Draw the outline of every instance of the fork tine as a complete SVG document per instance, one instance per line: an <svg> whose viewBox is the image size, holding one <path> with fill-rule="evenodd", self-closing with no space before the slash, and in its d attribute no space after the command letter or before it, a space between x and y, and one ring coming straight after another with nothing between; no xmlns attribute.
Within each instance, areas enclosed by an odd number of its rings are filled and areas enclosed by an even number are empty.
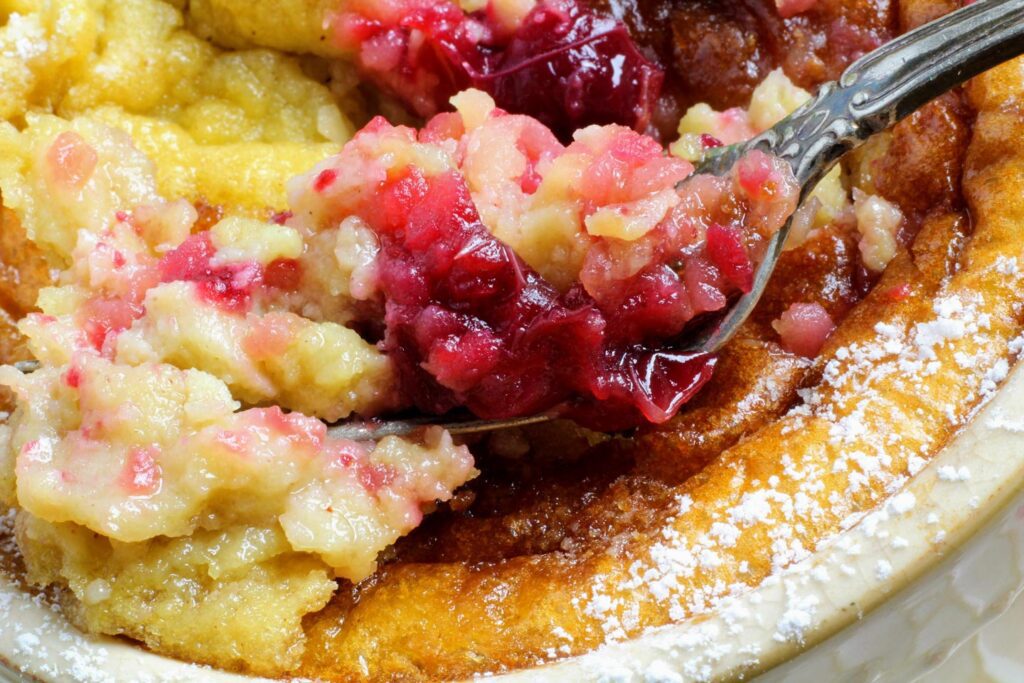
<svg viewBox="0 0 1024 683"><path fill-rule="evenodd" d="M545 415L531 416L501 420L478 420L447 422L442 419L425 417L405 420L396 420L377 422L358 422L352 421L339 423L329 428L328 432L331 436L355 441L366 441L379 439L388 436L407 436L432 426L440 426L453 435L471 434L525 426L550 421L555 416Z"/></svg>
<svg viewBox="0 0 1024 683"><path fill-rule="evenodd" d="M29 374L39 369L40 365L39 361L33 360L27 360L23 361L19 361L12 364L16 369L25 374Z"/></svg>
<svg viewBox="0 0 1024 683"><path fill-rule="evenodd" d="M348 421L337 423L329 427L328 431L333 437L357 441L366 441L379 439L388 436L407 436L434 425L440 426L453 435L470 434L524 426L550 421L555 416L539 415L501 420L471 420L445 421L442 416L433 417L429 416L401 420L375 421ZM40 368L40 364L37 360L17 361L12 365L22 373L29 374Z"/></svg>

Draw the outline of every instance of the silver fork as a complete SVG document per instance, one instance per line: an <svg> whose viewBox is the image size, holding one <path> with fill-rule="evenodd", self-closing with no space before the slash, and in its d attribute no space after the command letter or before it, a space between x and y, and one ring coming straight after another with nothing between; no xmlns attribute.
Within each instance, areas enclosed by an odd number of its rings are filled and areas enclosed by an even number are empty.
<svg viewBox="0 0 1024 683"><path fill-rule="evenodd" d="M767 131L743 143L713 150L698 166L695 172L721 175L728 172L744 154L758 148L788 162L801 188L801 203L842 156L863 144L873 135L889 128L928 102L977 75L1024 52L1024 0L981 0L907 33L856 60L836 81L822 85L816 96ZM755 273L753 289L738 299L720 320L705 333L690 340L684 349L711 353L720 349L734 334L751 313L763 293L780 256L791 227L791 220L769 240L766 254Z"/></svg>
<svg viewBox="0 0 1024 683"><path fill-rule="evenodd" d="M856 60L836 81L822 85L816 96L772 128L746 142L714 150L697 167L695 173L726 174L741 157L753 149L763 150L789 163L801 188L801 201L805 200L821 178L848 152L863 144L869 137L890 127L929 101L986 70L1024 53L1024 0L981 0L913 30ZM756 270L752 289L738 299L713 326L686 341L681 350L713 354L734 336L761 297L780 256L791 227L791 220L768 241L765 257ZM366 441L391 435L408 435L431 425L440 425L453 434L472 434L554 420L558 416L545 414L510 419L453 421L430 416L401 420L338 423L329 430L335 437ZM14 364L29 373L39 366L34 360Z"/></svg>

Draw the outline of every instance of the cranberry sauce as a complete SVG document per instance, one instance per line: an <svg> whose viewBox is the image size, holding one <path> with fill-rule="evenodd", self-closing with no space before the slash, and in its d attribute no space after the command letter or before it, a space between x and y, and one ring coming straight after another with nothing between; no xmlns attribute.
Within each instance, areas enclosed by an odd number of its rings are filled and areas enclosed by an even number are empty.
<svg viewBox="0 0 1024 683"><path fill-rule="evenodd" d="M428 178L413 167L403 176L386 184L379 196L379 211L364 217L382 241L378 262L378 285L386 301L386 336L383 346L400 367L404 394L423 411L438 413L462 404L484 419L530 414L557 408L595 428L615 431L646 421L661 422L672 416L710 377L715 359L702 355L675 354L621 332L638 326L621 324L616 314L603 313L580 285L562 295L487 230L478 215L463 178L453 171ZM658 305L651 305L639 315L658 315ZM623 316L637 316L636 311L623 311Z"/></svg>
<svg viewBox="0 0 1024 683"><path fill-rule="evenodd" d="M452 0L405 0L389 12L369 4L333 17L336 39L344 46L357 50L357 61L365 76L401 99L420 116L429 116L445 108L452 94L472 86L492 94L499 107L538 118L564 140L575 130L589 124L619 123L643 132L650 125L663 80L663 72L640 51L621 22L593 11L576 0L541 0L512 29L489 9L467 15Z"/></svg>
<svg viewBox="0 0 1024 683"><path fill-rule="evenodd" d="M257 263L246 263L222 265L214 265L213 261L216 251L208 232L195 233L162 258L159 264L161 282L188 281L196 283L197 291L202 299L233 312L244 312L249 309L253 290L262 280L262 268Z"/></svg>
<svg viewBox="0 0 1024 683"><path fill-rule="evenodd" d="M360 322L384 321L382 348L397 364L402 398L426 413L441 413L462 405L484 418L501 418L557 410L597 429L614 430L669 419L709 378L715 362L710 356L673 353L672 343L696 317L724 310L730 298L751 288L755 263L766 241L795 209L800 190L786 162L760 152L749 153L725 176L691 175L692 165L667 155L655 141L621 126L592 127L577 133L569 147L559 145L538 121L497 110L480 96L458 101L459 112L439 114L420 131L375 119L349 141L340 153L292 183L293 224L302 231L359 231L372 234L372 262L362 270Z"/></svg>
<svg viewBox="0 0 1024 683"><path fill-rule="evenodd" d="M202 300L230 312L242 314L250 310L254 294L260 287L284 290L294 290L299 284L302 273L297 261L290 259L277 259L264 266L255 262L216 263L215 258L217 251L207 230L193 234L174 249L165 254L157 265L161 282L185 281L195 283L197 293Z"/></svg>

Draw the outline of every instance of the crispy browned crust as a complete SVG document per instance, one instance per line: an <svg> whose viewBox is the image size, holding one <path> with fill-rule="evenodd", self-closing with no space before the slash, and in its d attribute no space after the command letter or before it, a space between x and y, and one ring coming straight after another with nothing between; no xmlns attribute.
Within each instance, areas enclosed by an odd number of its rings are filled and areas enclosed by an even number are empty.
<svg viewBox="0 0 1024 683"><path fill-rule="evenodd" d="M15 213L2 205L2 197L0 197L0 307L3 311L0 353L5 361L25 358L20 337L13 328L11 322L34 310L39 288L53 283L53 271L42 250L29 240Z"/></svg>
<svg viewBox="0 0 1024 683"><path fill-rule="evenodd" d="M773 0L739 0L727 3L714 0L596 0L598 7L612 7L616 16L622 16L644 48L658 53L661 62L667 65L661 109L656 120L663 137L672 139L680 115L691 105L704 101L719 109L746 104L754 87L772 70L781 66L798 85L808 88L837 77L850 59L893 37L898 31L897 3L892 0L863 1L819 0L810 10L789 18L780 18Z"/></svg>
<svg viewBox="0 0 1024 683"><path fill-rule="evenodd" d="M7 363L31 358L24 339L16 325L19 319L35 308L35 302L40 288L53 282L53 271L41 250L27 238L26 234L14 212L4 207L0 195L0 362ZM13 398L6 388L0 387L0 411L10 411L13 407Z"/></svg>

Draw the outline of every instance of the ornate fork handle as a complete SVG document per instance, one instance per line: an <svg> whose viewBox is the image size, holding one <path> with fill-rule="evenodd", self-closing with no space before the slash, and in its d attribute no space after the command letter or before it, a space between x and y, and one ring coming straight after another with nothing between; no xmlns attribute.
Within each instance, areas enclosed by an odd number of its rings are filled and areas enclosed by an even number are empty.
<svg viewBox="0 0 1024 683"><path fill-rule="evenodd" d="M776 154L792 164L798 180L805 187L821 178L841 156L874 134L888 128L926 103L970 78L1019 54L1024 50L1024 0L983 0L906 34L866 55L848 67L836 83L827 84L814 99L764 135Z"/></svg>
<svg viewBox="0 0 1024 683"><path fill-rule="evenodd" d="M823 85L815 97L775 126L745 143L729 146L699 165L697 173L725 174L737 160L752 149L763 150L789 162L805 198L824 175L847 153L876 133L886 129L931 100L976 75L1024 52L1024 0L982 0L908 33L862 57L847 68L838 81ZM719 323L688 345L689 350L716 352L746 319L763 292L791 227L789 223L769 241L765 257L756 271L752 290L739 299Z"/></svg>

